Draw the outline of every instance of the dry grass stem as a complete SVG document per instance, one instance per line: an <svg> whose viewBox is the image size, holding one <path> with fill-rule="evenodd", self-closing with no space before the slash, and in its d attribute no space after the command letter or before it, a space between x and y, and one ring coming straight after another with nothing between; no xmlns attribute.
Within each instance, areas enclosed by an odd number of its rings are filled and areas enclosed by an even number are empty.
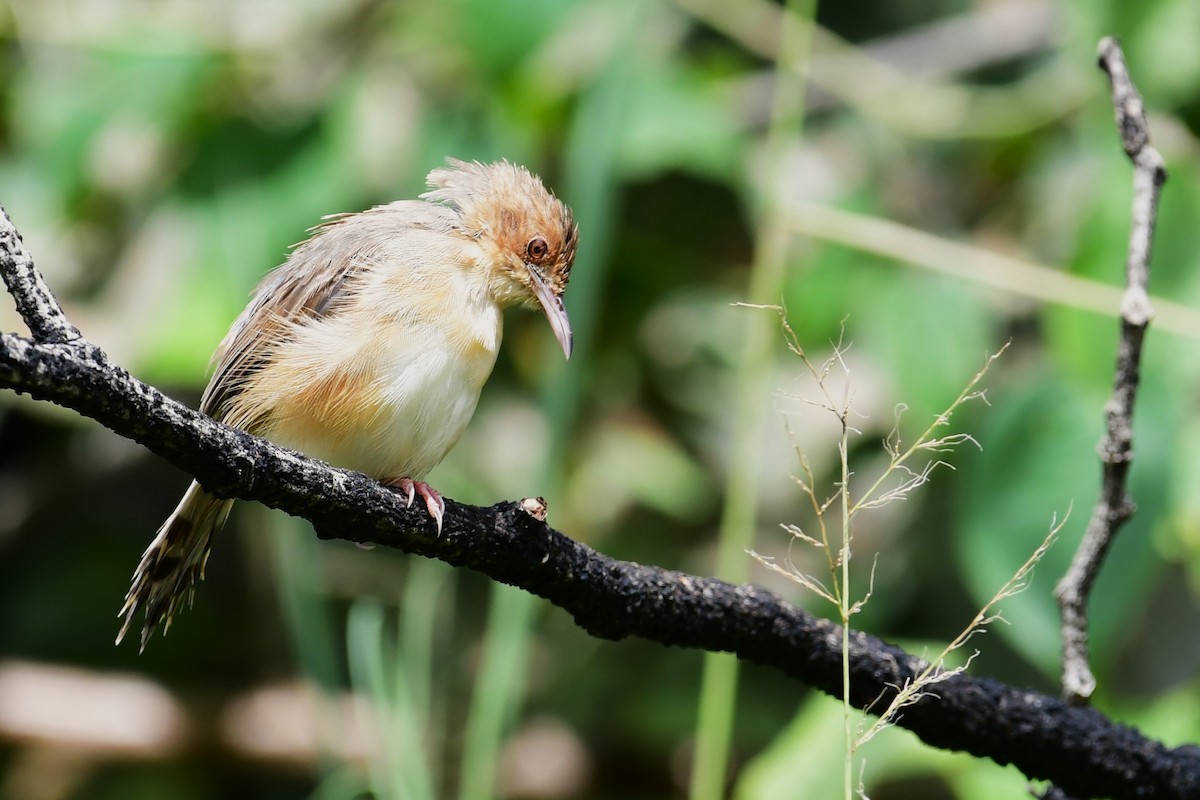
<svg viewBox="0 0 1200 800"><path fill-rule="evenodd" d="M925 669L913 680L900 687L889 705L868 728L861 732L857 745L865 744L881 730L893 724L902 709L931 694L928 688L965 671L979 652L972 653L961 666L946 670L945 663L950 654L962 648L977 634L986 633L987 626L999 621L1006 621L995 609L998 604L1024 590L1034 569L1049 549L1069 518L1071 509L1060 520L1056 517L1052 520L1050 530L1041 543L1009 579L977 613L963 630L935 657L929 661Z"/></svg>
<svg viewBox="0 0 1200 800"><path fill-rule="evenodd" d="M794 443L801 475L792 477L811 508L814 521L809 525L785 524L781 526L791 537L783 563L751 551L750 555L769 570L785 576L836 607L842 628L844 733L846 750L846 797L865 796L861 776L856 792L849 781L856 751L880 731L894 723L902 709L933 693L931 688L968 668L975 654L958 667L945 669L946 658L1002 617L994 611L997 603L1023 589L1033 568L1046 551L1063 524L1055 522L1042 544L958 635L914 679L893 688L891 701L870 726L853 725L850 698L850 619L863 610L873 595L878 555L873 562L866 592L856 600L849 599L850 563L853 553L853 519L858 513L904 499L929 482L934 471L943 466L953 468L943 456L965 445L981 446L969 433L945 433L957 410L967 402L987 399L978 386L993 363L1008 348L1008 344L986 357L983 365L946 409L934 416L932 422L906 447L901 434L901 421L908 406L896 405L894 423L881 444L889 460L881 474L861 494L853 495L851 484L854 474L849 465L850 437L861 433L850 424L855 396L845 355L850 348L841 335L832 345L832 353L820 362L811 359L787 320L784 308L775 306L738 303L743 307L774 311L778 315L787 345L816 385L815 397L784 393L789 397L832 414L838 426L839 473L832 494L824 498L816 492L817 479L802 447ZM792 557L796 542L822 551L831 580L828 584L798 566ZM830 541L830 514L837 507L838 543ZM832 391L829 380L836 370L845 379L840 392ZM930 456L922 465L912 464L921 456ZM789 424L787 431L793 442L797 441Z"/></svg>
<svg viewBox="0 0 1200 800"><path fill-rule="evenodd" d="M887 481L917 453L926 452L946 453L963 444L969 443L979 446L977 441L968 434L963 433L934 437L937 428L948 426L953 415L962 405L973 400L986 400L984 393L976 388L996 359L1006 351L1010 343L1005 343L998 351L987 356L984 364L945 411L935 416L934 421L907 449L902 449L901 437L898 432L899 419L885 442L885 451L889 453L892 461L883 473L857 500L850 509L851 516L864 509L878 506L881 499L875 495L881 491ZM910 486L884 491L888 499L896 499L924 484L932 470L945 462L938 460L915 472L917 476L924 475L924 480L906 481Z"/></svg>

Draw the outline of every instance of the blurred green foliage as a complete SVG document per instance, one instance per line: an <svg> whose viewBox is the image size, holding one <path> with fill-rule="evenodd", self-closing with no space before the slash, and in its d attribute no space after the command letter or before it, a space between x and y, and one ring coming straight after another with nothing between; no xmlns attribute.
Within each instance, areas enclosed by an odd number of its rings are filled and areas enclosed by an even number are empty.
<svg viewBox="0 0 1200 800"><path fill-rule="evenodd" d="M53 287L85 334L140 377L194 405L210 354L256 282L320 217L420 193L424 174L447 157L514 160L535 169L580 214L582 250L567 303L580 333L579 358L560 365L543 319L513 313L500 361L466 437L430 480L450 496L473 502L546 494L554 525L618 557L710 574L728 461L738 347L749 313L729 305L745 298L762 188L783 175L788 197L876 216L1115 286L1122 282L1131 182L1093 50L1100 35L1120 35L1170 171L1155 246L1152 292L1182 306L1200 306L1200 66L1197 5L1189 0L826 3L819 9L804 137L771 162L763 146L778 9L768 2L590 0L245 2L10 0L0 11L0 196ZM117 610L136 558L187 483L183 474L85 420L0 394L0 668L23 661L140 674L169 689L182 705L190 739L164 755L134 757L67 747L7 730L0 749L0 797L31 798L450 796L464 782L458 768L491 590L486 580L381 551L321 542L277 515L240 507L190 611L143 656L111 646ZM1084 527L1100 481L1095 449L1113 366L1117 321L1060 302L1037 305L1018 279L1005 292L816 238L793 241L782 303L804 346L820 359L844 333L860 431L852 450L856 473L870 474L900 402L906 436L922 430L1005 340L1014 344L986 378L987 398L954 418L979 441L915 496L865 517L857 533L861 565L879 553L873 598L859 625L918 649L956 634L1069 508L1070 521L1026 592L1007 602L971 669L1054 694L1058 659L1057 612L1050 593ZM1139 511L1113 551L1094 598L1092 639L1102 708L1170 743L1200 740L1194 674L1200 662L1200 538L1197 313L1188 334L1150 331L1137 419L1132 489ZM499 751L498 793L516 797L681 797L699 686L700 653L590 640L556 609L531 604L523 671L507 689L514 714ZM769 672L748 667L739 685L734 797L827 796L838 787L837 704ZM802 370L780 337L761 467L758 552L781 557L790 543L778 524L807 521L785 420L830 492L835 451L829 419L791 398ZM1022 777L991 763L923 748L905 732L890 731L865 749L867 793L876 798L986 798L1021 791ZM226 721L235 700L265 686L292 686L301 678L317 701L287 729L311 744L295 757L257 754L238 745ZM384 755L361 743L377 729L360 713L353 732L338 726L351 688L387 708ZM831 610L758 566L752 577L821 614ZM3 329L21 330L11 305L0 304Z"/></svg>

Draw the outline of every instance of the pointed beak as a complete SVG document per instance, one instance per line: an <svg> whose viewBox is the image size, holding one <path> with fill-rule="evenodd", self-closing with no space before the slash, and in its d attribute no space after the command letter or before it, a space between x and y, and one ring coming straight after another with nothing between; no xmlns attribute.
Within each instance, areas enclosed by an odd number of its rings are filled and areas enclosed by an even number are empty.
<svg viewBox="0 0 1200 800"><path fill-rule="evenodd" d="M533 280L533 284L536 296L546 315L553 331L566 356L569 360L574 342L569 319L561 298L554 294L536 267L526 265Z"/></svg>

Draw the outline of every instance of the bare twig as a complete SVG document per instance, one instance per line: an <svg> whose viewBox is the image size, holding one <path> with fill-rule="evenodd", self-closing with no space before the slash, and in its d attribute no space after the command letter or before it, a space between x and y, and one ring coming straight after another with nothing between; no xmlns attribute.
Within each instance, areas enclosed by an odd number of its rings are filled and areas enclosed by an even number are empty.
<svg viewBox="0 0 1200 800"><path fill-rule="evenodd" d="M1087 639L1087 604L1094 581L1119 527L1131 517L1136 507L1127 492L1127 478L1132 459L1132 416L1138 385L1143 336L1154 311L1148 296L1149 261L1160 193L1167 174L1162 156L1149 144L1149 134L1142 99L1130 79L1119 43L1113 38L1105 38L1099 44L1099 65L1109 75L1118 130L1125 150L1133 164L1132 222L1126 268L1126 287L1121 304L1121 334L1118 348L1113 393L1105 408L1107 428L1098 448L1103 467L1102 489L1072 564L1056 588L1062 619L1063 657L1063 698L1074 704L1086 704L1096 685L1089 666Z"/></svg>
<svg viewBox="0 0 1200 800"><path fill-rule="evenodd" d="M71 342L81 339L80 331L68 321L60 305L36 269L31 255L25 250L22 239L4 208L0 206L0 275L16 302L18 312L36 340L47 343Z"/></svg>

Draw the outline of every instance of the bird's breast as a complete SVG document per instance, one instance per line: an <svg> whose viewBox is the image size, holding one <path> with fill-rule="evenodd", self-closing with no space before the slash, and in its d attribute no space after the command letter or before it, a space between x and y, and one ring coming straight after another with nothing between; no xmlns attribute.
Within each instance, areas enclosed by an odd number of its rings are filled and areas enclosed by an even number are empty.
<svg viewBox="0 0 1200 800"><path fill-rule="evenodd" d="M459 291L452 284L428 287L408 304L358 304L355 310L305 324L280 350L270 377L264 373L260 381L272 395L262 433L275 441L331 463L383 478L421 477L439 463L458 440L474 412L482 388L495 363L501 337L501 312L494 302Z"/></svg>

